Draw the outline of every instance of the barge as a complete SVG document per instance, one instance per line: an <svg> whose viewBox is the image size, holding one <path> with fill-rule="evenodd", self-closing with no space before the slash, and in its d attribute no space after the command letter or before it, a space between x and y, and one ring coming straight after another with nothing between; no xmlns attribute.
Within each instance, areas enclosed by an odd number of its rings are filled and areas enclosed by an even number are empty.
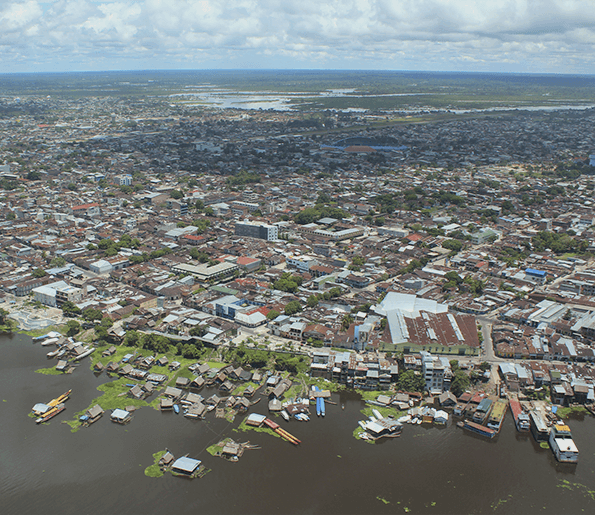
<svg viewBox="0 0 595 515"><path fill-rule="evenodd" d="M577 463L579 452L577 447L572 438L570 428L566 425L553 425L550 431L549 440L549 444L556 458L560 462Z"/></svg>
<svg viewBox="0 0 595 515"><path fill-rule="evenodd" d="M501 428L503 420L505 416L508 405L508 402L504 399L498 399L494 405L488 418L487 427L496 431L499 432Z"/></svg>
<svg viewBox="0 0 595 515"><path fill-rule="evenodd" d="M460 422L460 427L471 431L491 439L497 435L497 431L469 420L465 420L464 422Z"/></svg>

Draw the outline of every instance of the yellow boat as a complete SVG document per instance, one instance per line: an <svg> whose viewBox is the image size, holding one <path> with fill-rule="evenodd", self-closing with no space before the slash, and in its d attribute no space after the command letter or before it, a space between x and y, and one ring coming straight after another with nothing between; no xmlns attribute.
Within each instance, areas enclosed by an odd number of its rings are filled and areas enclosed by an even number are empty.
<svg viewBox="0 0 595 515"><path fill-rule="evenodd" d="M67 400L68 400L72 391L71 389L66 392L58 397L58 398L54 399L47 404L48 406L53 407L54 407Z"/></svg>

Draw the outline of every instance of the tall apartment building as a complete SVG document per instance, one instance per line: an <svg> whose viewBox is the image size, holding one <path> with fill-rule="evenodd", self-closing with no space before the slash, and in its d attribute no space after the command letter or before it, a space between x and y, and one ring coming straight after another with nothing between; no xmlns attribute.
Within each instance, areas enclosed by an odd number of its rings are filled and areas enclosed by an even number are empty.
<svg viewBox="0 0 595 515"><path fill-rule="evenodd" d="M275 225L259 224L247 222L236 222L235 229L235 235L240 236L244 236L272 241L276 241L278 238L278 227Z"/></svg>

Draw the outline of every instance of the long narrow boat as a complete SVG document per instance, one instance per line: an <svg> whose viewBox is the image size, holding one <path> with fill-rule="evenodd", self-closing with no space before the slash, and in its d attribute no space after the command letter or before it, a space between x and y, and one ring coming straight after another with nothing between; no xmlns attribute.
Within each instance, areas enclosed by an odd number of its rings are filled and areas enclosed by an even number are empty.
<svg viewBox="0 0 595 515"><path fill-rule="evenodd" d="M66 392L58 397L50 401L47 405L51 407L54 407L64 402L69 399L72 389L71 389Z"/></svg>
<svg viewBox="0 0 595 515"><path fill-rule="evenodd" d="M321 415L323 417L325 417L325 402L324 398L321 397L320 399Z"/></svg>
<svg viewBox="0 0 595 515"><path fill-rule="evenodd" d="M41 346L49 346L55 344L59 341L59 338L49 338L41 343Z"/></svg>
<svg viewBox="0 0 595 515"><path fill-rule="evenodd" d="M463 428L471 431L486 437L491 438L495 437L498 433L496 431L487 427L468 420L465 420L462 425Z"/></svg>

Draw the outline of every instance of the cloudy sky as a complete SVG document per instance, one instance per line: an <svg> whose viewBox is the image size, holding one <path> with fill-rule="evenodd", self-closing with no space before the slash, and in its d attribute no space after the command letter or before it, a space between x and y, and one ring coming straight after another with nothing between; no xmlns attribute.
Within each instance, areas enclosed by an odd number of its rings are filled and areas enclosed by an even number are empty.
<svg viewBox="0 0 595 515"><path fill-rule="evenodd" d="M577 73L595 74L595 5L592 0L205 0L92 1L88 0L24 1L0 0L0 72L165 69L235 68L440 70Z"/></svg>

